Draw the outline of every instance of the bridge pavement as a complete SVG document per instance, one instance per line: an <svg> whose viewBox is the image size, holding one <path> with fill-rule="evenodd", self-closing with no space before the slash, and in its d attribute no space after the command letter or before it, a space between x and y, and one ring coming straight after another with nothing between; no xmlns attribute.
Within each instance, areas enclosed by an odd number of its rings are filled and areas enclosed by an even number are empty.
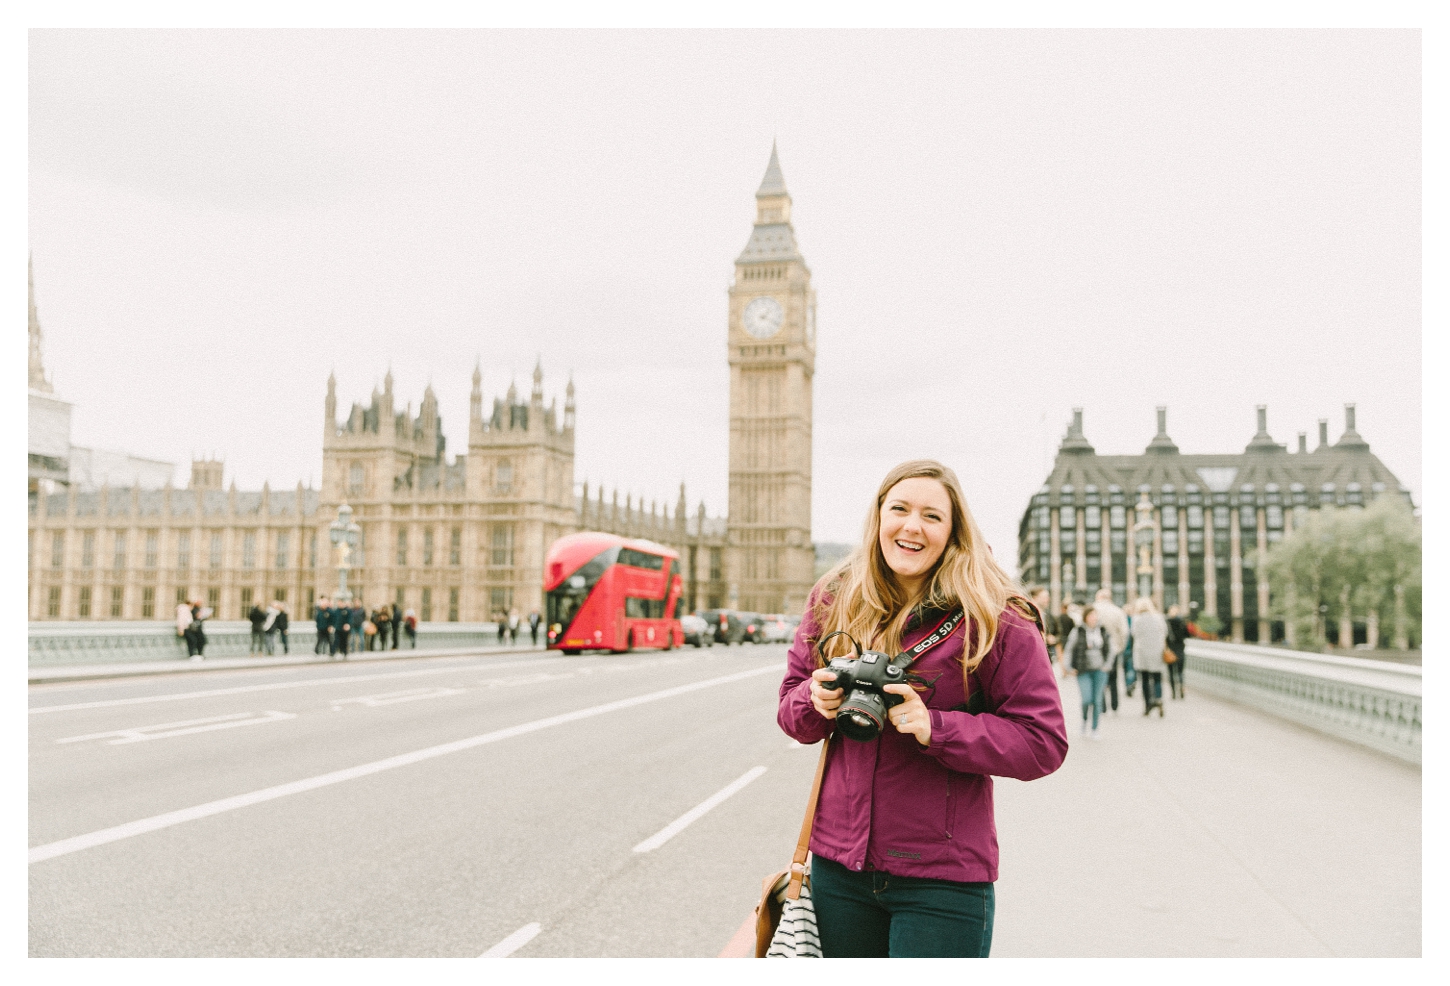
<svg viewBox="0 0 1450 986"><path fill-rule="evenodd" d="M763 874L787 861L815 759L811 748L791 747L772 724L783 647L573 658L547 654L419 658L401 665L259 669L150 679L31 686L31 850L118 826L487 734L497 740L250 804L33 862L29 870L31 955L379 955L672 956L717 955L747 914ZM994 955L1419 955L1420 773L1413 767L1192 692L1189 698L1149 721L1131 701L1106 722L1100 742L1077 738L1063 770L1042 781L997 783L1002 865ZM742 779L745 783L653 850L631 849ZM691 692L686 686L741 672L744 676ZM608 707L587 718L556 721L558 714Z"/></svg>

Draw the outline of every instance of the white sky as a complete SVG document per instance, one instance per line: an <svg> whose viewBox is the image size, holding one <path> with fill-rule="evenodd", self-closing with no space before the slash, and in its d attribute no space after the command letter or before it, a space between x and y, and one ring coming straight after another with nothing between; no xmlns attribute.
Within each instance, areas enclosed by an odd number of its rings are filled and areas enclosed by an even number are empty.
<svg viewBox="0 0 1450 986"><path fill-rule="evenodd" d="M816 540L853 541L879 477L898 460L927 454L953 465L999 558L1015 559L1016 524L1077 404L1099 453L1138 453L1154 434L1154 405L1169 405L1169 432L1185 453L1239 451L1254 433L1254 404L1268 403L1270 432L1288 446L1325 416L1336 440L1348 400L1372 449L1421 501L1420 34L1408 31L494 32L31 32L29 233L47 361L59 395L76 403L73 441L176 461L181 484L192 452L221 454L240 488L320 478L323 393L335 368L341 416L392 368L399 401L417 402L432 379L452 454L466 451L469 374L481 356L487 402L544 360L546 400L574 373L579 409L575 476L674 505L678 484L722 514L727 492L726 290L753 217L753 196L775 137L819 301L813 511Z"/></svg>

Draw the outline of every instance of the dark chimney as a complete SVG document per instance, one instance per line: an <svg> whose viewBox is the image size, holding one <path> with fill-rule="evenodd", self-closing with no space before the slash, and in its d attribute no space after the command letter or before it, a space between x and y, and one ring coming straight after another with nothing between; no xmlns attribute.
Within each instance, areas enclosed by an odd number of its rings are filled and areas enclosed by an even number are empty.
<svg viewBox="0 0 1450 986"><path fill-rule="evenodd" d="M1298 452L1303 453L1307 452L1307 433L1301 431L1298 435Z"/></svg>
<svg viewBox="0 0 1450 986"><path fill-rule="evenodd" d="M1257 431L1260 433L1267 433L1267 410L1266 405L1257 405Z"/></svg>
<svg viewBox="0 0 1450 986"><path fill-rule="evenodd" d="M1318 419L1319 444L1318 448L1323 448L1328 447L1328 423L1327 419Z"/></svg>
<svg viewBox="0 0 1450 986"><path fill-rule="evenodd" d="M1346 432L1356 432L1355 419L1355 404L1351 403L1345 403L1345 428Z"/></svg>

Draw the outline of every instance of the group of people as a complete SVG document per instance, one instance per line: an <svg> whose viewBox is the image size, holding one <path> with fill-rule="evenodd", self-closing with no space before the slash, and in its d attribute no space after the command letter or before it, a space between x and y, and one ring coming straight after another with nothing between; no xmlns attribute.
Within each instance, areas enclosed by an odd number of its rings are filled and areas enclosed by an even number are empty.
<svg viewBox="0 0 1450 986"><path fill-rule="evenodd" d="M1092 602L1082 606L1067 598L1056 616L1047 612L1049 591L1039 585L1030 591L1043 617L1049 651L1059 677L1074 675L1080 691L1082 716L1081 733L1094 739L1100 738L1100 718L1110 710L1116 714L1119 707L1119 670L1128 699L1141 682L1145 717L1156 711L1164 718L1163 685L1166 674L1172 699L1184 698L1183 676L1189 627L1177 605L1170 606L1166 617L1160 613L1152 597L1141 596L1123 608L1113 603L1111 590L1099 589Z"/></svg>
<svg viewBox="0 0 1450 986"><path fill-rule="evenodd" d="M387 650L389 632L392 638L391 649L399 649L401 635L405 633L412 647L416 647L417 620L415 612L410 608L403 610L386 602L368 613L360 599L334 602L323 596L318 602L315 617L317 639L315 653L346 658L350 650Z"/></svg>
<svg viewBox="0 0 1450 986"><path fill-rule="evenodd" d="M497 627L498 642L501 646L515 644L524 622L516 608L507 612L497 611L492 615ZM537 646L538 640L538 632L541 621L540 614L536 608L526 617L532 645Z"/></svg>
<svg viewBox="0 0 1450 986"><path fill-rule="evenodd" d="M211 617L213 613L211 608L203 606L199 600L178 602L176 613L177 636L183 638L186 644L189 658L195 662L203 659L205 646L207 641L203 625L205 620Z"/></svg>
<svg viewBox="0 0 1450 986"><path fill-rule="evenodd" d="M280 637L284 654L290 653L287 632L289 620L285 603L274 599L265 610L258 604L254 604L248 615L251 626L251 641L249 647L249 654L256 653L274 654L276 639Z"/></svg>

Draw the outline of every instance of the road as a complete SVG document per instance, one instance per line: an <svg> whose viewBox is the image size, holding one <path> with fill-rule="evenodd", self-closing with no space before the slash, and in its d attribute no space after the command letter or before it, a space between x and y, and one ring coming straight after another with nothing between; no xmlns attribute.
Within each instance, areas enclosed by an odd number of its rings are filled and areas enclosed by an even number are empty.
<svg viewBox="0 0 1450 986"><path fill-rule="evenodd" d="M783 645L572 657L545 654L431 657L342 665L209 672L30 687L30 954L34 956L715 956L747 917L763 875L789 860L817 751L792 744L773 724ZM994 955L1419 955L1420 771L1378 755L1192 692L1160 721L1129 701L1095 742L1077 737L1062 771L1033 783L997 781L997 816L1002 855Z"/></svg>

